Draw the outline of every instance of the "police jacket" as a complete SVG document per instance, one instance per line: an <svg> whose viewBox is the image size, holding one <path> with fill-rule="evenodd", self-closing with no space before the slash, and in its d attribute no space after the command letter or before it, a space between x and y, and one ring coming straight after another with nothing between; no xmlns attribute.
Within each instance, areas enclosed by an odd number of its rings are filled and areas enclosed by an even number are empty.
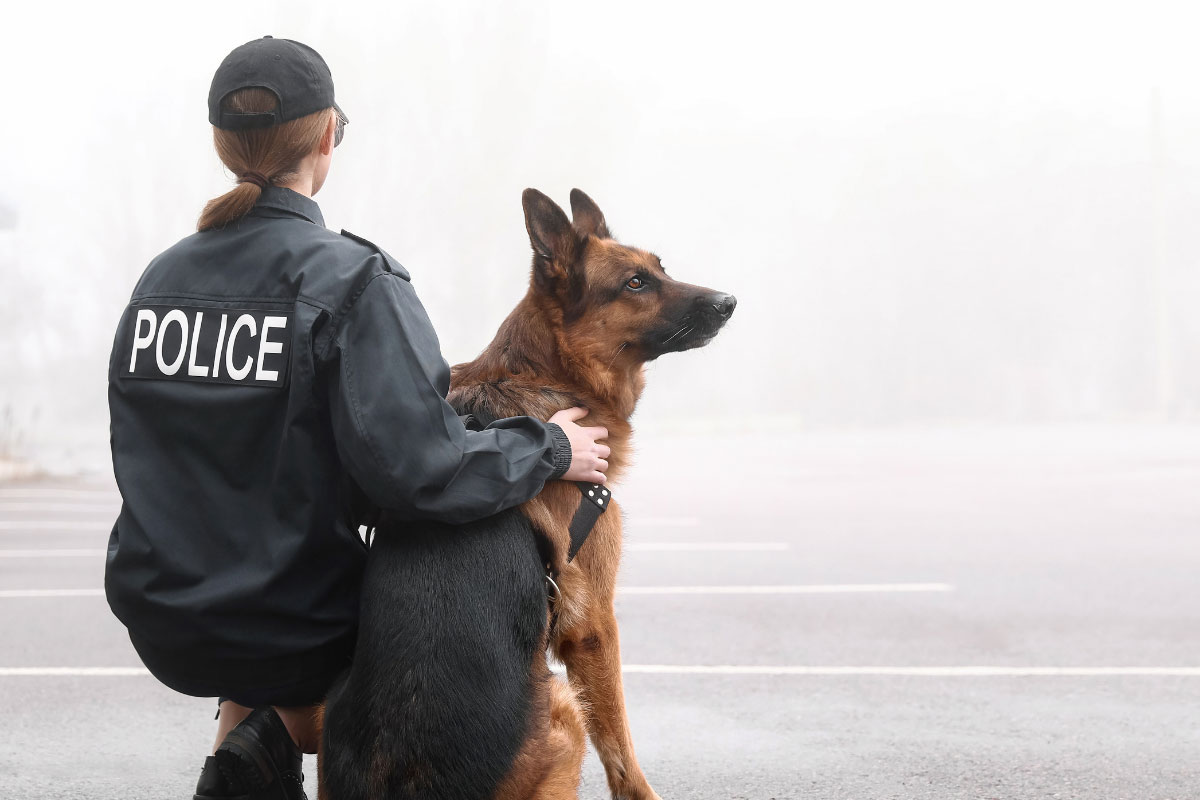
<svg viewBox="0 0 1200 800"><path fill-rule="evenodd" d="M193 648L218 658L269 657L310 650L353 634L366 549L357 532L364 504L389 509L389 516L459 522L481 518L529 499L570 466L570 443L558 426L527 417L500 420L481 432L468 431L448 403L449 372L436 335L403 267L368 241L326 230L317 203L288 189L269 187L249 215L221 230L192 234L154 259L141 278L118 325L109 370L112 463L123 502L108 545L105 585L111 609L137 639L184 652Z"/></svg>

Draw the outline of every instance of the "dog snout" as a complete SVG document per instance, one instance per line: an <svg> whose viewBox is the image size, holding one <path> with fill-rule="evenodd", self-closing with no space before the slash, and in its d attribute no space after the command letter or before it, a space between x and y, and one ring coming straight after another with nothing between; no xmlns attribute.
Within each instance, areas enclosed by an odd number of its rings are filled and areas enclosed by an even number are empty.
<svg viewBox="0 0 1200 800"><path fill-rule="evenodd" d="M714 314L723 320L727 320L732 314L737 304L736 298L732 295L721 293L708 294L697 297L697 304L700 310L709 314Z"/></svg>

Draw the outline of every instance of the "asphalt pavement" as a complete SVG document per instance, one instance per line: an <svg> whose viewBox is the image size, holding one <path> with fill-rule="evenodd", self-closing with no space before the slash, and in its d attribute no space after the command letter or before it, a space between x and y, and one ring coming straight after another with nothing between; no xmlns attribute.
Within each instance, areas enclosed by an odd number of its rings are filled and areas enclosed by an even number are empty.
<svg viewBox="0 0 1200 800"><path fill-rule="evenodd" d="M1077 798L1081 800L1196 800L1200 789L1200 428L1144 427L819 433L644 438L632 474L614 490L625 512L626 544L618 602L627 701L640 762L664 799ZM213 701L177 695L147 676L102 596L103 550L120 501L110 477L27 479L0 484L0 702L5 718L0 760L0 798L189 798L215 729ZM608 797L599 761L589 753L580 797ZM307 761L311 797L315 764Z"/></svg>

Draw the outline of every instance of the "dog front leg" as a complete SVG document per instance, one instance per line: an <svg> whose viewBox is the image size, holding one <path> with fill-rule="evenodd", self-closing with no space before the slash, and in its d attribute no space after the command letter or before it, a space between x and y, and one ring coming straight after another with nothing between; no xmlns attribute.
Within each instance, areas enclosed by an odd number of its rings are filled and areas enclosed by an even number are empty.
<svg viewBox="0 0 1200 800"><path fill-rule="evenodd" d="M557 654L566 666L569 680L583 702L587 715L589 733L603 763L612 795L617 800L661 800L648 783L636 759L624 703L617 623L610 599L605 603L593 603L604 607L602 611L593 611L571 629L563 632L557 637Z"/></svg>

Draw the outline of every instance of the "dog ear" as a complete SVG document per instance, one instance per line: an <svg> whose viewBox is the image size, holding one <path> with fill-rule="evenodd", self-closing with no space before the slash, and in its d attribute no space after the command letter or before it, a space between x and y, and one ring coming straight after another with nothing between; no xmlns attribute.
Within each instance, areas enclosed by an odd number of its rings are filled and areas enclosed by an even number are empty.
<svg viewBox="0 0 1200 800"><path fill-rule="evenodd" d="M576 259L579 237L562 209L543 193L528 187L521 195L527 230L534 253L535 274L540 277L549 278L565 277Z"/></svg>
<svg viewBox="0 0 1200 800"><path fill-rule="evenodd" d="M607 227L603 213L592 199L582 191L576 188L572 190L570 195L573 221L577 230L584 234L588 234L603 239L611 239L612 236Z"/></svg>

